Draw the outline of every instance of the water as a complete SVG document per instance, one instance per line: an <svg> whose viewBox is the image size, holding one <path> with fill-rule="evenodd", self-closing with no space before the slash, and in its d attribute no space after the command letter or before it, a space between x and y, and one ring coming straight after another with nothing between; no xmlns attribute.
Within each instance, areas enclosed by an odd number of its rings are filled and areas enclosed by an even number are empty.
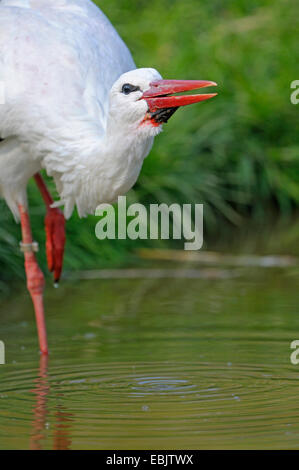
<svg viewBox="0 0 299 470"><path fill-rule="evenodd" d="M250 449L254 448L273 449L283 448L294 449L299 447L299 367L290 363L290 343L299 337L298 292L298 267L280 269L270 268L226 269L227 276L211 274L211 269L199 279L106 279L75 282L65 281L58 291L48 286L46 294L48 332L51 353L49 360L39 357L31 303L25 290L19 291L17 296L1 303L1 322L0 339L5 342L7 364L0 367L0 449Z"/></svg>

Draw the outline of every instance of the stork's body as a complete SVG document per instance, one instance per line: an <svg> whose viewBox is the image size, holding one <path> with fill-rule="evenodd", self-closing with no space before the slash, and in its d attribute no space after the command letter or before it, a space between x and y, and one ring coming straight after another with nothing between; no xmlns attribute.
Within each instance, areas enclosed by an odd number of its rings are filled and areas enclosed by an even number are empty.
<svg viewBox="0 0 299 470"><path fill-rule="evenodd" d="M49 266L60 275L64 238L62 231L63 223L61 213L52 208L52 200L38 173L43 168L55 181L60 198L56 205L63 205L66 218L70 217L76 204L80 217L95 212L97 205L103 202L112 202L131 188L137 180L144 159L150 151L155 136L160 132L162 123L166 121L178 106L206 99L214 95L198 95L190 97L165 97L170 93L212 85L213 82L195 82L163 81L155 69L136 69L130 52L104 14L89 0L0 0L0 84L4 92L4 102L0 104L0 196L4 197L17 220L21 219L28 285L34 302L37 315L44 325L42 302L42 277L35 260L27 210L26 186L29 180L34 174L47 206L47 250ZM42 351L47 352L46 339L40 341ZM38 326L40 337L44 335L44 326Z"/></svg>
<svg viewBox="0 0 299 470"><path fill-rule="evenodd" d="M18 219L18 203L26 204L26 187L29 178L43 167L54 177L65 205L66 215L70 216L76 200L81 216L95 210L91 200L95 197L91 192L101 193L104 201L109 195L102 180L106 180L103 167L108 165L102 151L107 121L110 88L121 74L135 68L131 54L103 13L89 0L31 0L26 1L2 0L0 4L0 79L4 84L5 103L0 106L0 137L5 139L0 148L0 190ZM93 173L97 168L100 181L90 184L90 177Z"/></svg>

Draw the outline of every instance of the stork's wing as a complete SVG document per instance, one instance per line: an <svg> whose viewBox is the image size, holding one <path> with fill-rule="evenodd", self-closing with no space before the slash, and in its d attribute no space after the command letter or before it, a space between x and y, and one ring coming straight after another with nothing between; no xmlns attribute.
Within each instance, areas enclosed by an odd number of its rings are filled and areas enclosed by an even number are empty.
<svg viewBox="0 0 299 470"><path fill-rule="evenodd" d="M4 138L11 135L21 136L27 133L38 136L43 133L45 125L50 127L56 123L84 116L86 120L98 121L99 127L104 126L108 103L108 96L111 86L122 73L136 68L128 49L104 14L90 0L0 0L0 101L4 90L5 103L0 104L0 137Z"/></svg>

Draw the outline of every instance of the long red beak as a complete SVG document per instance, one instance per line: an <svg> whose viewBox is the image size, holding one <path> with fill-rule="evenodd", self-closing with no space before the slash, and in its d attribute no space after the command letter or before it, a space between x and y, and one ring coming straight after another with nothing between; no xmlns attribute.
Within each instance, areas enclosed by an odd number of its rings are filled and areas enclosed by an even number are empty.
<svg viewBox="0 0 299 470"><path fill-rule="evenodd" d="M147 101L150 111L154 112L160 109L175 108L207 100L217 95L217 93L205 94L185 95L177 96L179 95L172 96L168 96L177 93L213 86L217 86L216 82L201 80L158 80L151 83L149 88L141 97Z"/></svg>

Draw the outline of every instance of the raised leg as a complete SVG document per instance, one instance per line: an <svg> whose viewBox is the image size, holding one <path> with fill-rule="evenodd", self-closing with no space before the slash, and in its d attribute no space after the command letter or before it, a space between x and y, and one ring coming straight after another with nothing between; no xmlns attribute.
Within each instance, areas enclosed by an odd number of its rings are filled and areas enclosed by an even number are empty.
<svg viewBox="0 0 299 470"><path fill-rule="evenodd" d="M65 219L63 214L58 208L51 208L51 206L54 202L40 174L36 174L34 178L45 202L47 209L47 213L45 218L46 240L46 249L48 266L51 273L53 271L54 281L57 284L60 278L62 269L65 243L66 238L65 235Z"/></svg>
<svg viewBox="0 0 299 470"><path fill-rule="evenodd" d="M19 209L21 221L22 235L22 239L21 248L24 253L25 261L25 268L27 280L27 287L30 293L33 302L35 313L38 333L40 349L43 354L48 354L48 350L46 329L45 320L43 298L43 292L45 283L43 274L38 265L36 259L34 252L37 251L37 244L33 242L32 237L29 215L24 206L19 205Z"/></svg>

